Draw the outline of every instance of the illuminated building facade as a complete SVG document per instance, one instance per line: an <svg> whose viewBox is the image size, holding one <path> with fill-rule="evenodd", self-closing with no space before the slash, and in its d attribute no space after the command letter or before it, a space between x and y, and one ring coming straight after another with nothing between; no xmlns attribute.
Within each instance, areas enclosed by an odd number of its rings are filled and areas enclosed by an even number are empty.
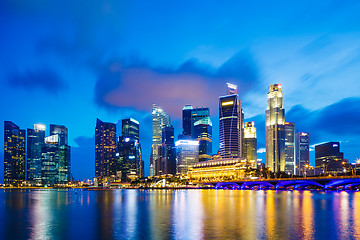
<svg viewBox="0 0 360 240"><path fill-rule="evenodd" d="M101 179L104 177L108 177L116 174L116 160L115 156L116 152L116 124L112 123L104 122L97 118L97 120L95 131L95 176Z"/></svg>
<svg viewBox="0 0 360 240"><path fill-rule="evenodd" d="M266 166L270 168L271 171L277 173L281 171L285 171L285 111L283 108L283 95L280 84L274 84L269 86L269 91L267 95L266 125Z"/></svg>
<svg viewBox="0 0 360 240"><path fill-rule="evenodd" d="M245 170L248 169L249 165L246 158L230 158L228 159L212 160L204 162L200 162L195 164L189 168L188 174L188 178L192 181L196 182L197 181L219 181L240 180L247 176Z"/></svg>
<svg viewBox="0 0 360 240"><path fill-rule="evenodd" d="M162 145L162 130L165 126L170 125L170 118L168 114L161 108L155 104L153 104L152 113L152 146L150 160L150 174L151 176L156 175L156 174L160 169L160 161L161 155L159 152L159 150Z"/></svg>
<svg viewBox="0 0 360 240"><path fill-rule="evenodd" d="M303 175L305 170L305 166L309 164L309 133L305 132L297 132L295 136L295 154L296 174L299 175Z"/></svg>
<svg viewBox="0 0 360 240"><path fill-rule="evenodd" d="M285 127L284 125L285 133L285 172L290 175L295 173L295 124L290 122L285 122Z"/></svg>
<svg viewBox="0 0 360 240"><path fill-rule="evenodd" d="M185 105L182 111L182 118L183 116L182 122L183 130L182 135L184 138L188 138L191 137L192 121L192 113L193 107L190 105Z"/></svg>
<svg viewBox="0 0 360 240"><path fill-rule="evenodd" d="M242 156L242 124L243 120L242 119L241 102L238 97L236 93L236 86L228 83L228 93L231 93L233 95L227 95L219 98L219 143L220 153L221 157L226 158L237 158Z"/></svg>
<svg viewBox="0 0 360 240"><path fill-rule="evenodd" d="M34 124L33 129L27 129L27 179L28 181L40 184L42 180L41 176L42 160L42 147L43 149L45 142L44 144L46 126L43 124Z"/></svg>
<svg viewBox="0 0 360 240"><path fill-rule="evenodd" d="M177 174L187 174L189 166L191 166L199 162L199 141L187 140L180 140L175 143L176 149L176 158Z"/></svg>
<svg viewBox="0 0 360 240"><path fill-rule="evenodd" d="M25 179L25 139L26 131L19 128L17 125L10 121L4 121L4 184L18 185L22 183Z"/></svg>
<svg viewBox="0 0 360 240"><path fill-rule="evenodd" d="M173 126L170 125L166 126L162 129L162 140L161 151L160 164L158 168L157 169L156 175L160 175L169 174L175 175L176 173L176 151L174 137L174 130Z"/></svg>
<svg viewBox="0 0 360 240"><path fill-rule="evenodd" d="M192 109L191 114L191 135L192 139L195 139L197 137L194 130L194 126L195 122L196 122L204 118L208 118L210 116L210 112L209 108L202 107L200 108L196 108Z"/></svg>
<svg viewBox="0 0 360 240"><path fill-rule="evenodd" d="M139 141L139 122L136 120L132 118L128 118L130 119L123 119L122 122L122 136L125 137L131 138Z"/></svg>
<svg viewBox="0 0 360 240"><path fill-rule="evenodd" d="M254 122L245 122L244 127L244 146L243 157L246 158L251 165L252 168L257 168L257 140L255 124Z"/></svg>
<svg viewBox="0 0 360 240"><path fill-rule="evenodd" d="M198 141L198 153L199 161L206 161L211 160L212 152L212 123L210 117L206 117L199 120L194 123L193 134L195 140Z"/></svg>
<svg viewBox="0 0 360 240"><path fill-rule="evenodd" d="M344 168L342 163L344 159L343 154L340 150L340 143L338 142L327 142L329 143L320 144L315 146L315 168L316 174L331 174L342 173Z"/></svg>
<svg viewBox="0 0 360 240"><path fill-rule="evenodd" d="M68 131L66 127L61 125L55 125L51 124L50 127L50 132L53 134L44 138L44 144L41 151L41 159L42 163L41 168L41 176L42 184L45 185L65 184L70 181L71 175L71 149L69 145L67 145L68 140L67 137Z"/></svg>

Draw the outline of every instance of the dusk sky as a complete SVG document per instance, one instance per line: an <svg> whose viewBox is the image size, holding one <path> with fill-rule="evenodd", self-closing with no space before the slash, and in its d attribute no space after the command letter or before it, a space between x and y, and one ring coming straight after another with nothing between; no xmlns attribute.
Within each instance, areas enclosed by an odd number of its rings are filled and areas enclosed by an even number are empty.
<svg viewBox="0 0 360 240"><path fill-rule="evenodd" d="M149 162L152 129L151 107L154 102L168 112L175 128L176 140L181 131L181 110L185 104L210 107L213 124L213 146L214 154L218 149L218 97L226 94L226 82L237 84L244 111L246 121L255 121L258 133L258 156L265 162L265 123L266 95L270 84L281 83L284 96L285 115L286 121L295 122L296 130L310 132L310 146L329 141L340 141L344 157L352 162L360 157L360 1L221 1L133 1L50 1L46 0L16 1L2 0L0 4L0 99L1 103L0 178L3 182L3 121L11 120L23 129L32 128L33 123L46 123L48 136L50 123L66 125L69 130L69 142L72 147L72 172L75 179L93 178L95 173L94 140L96 118L109 122L118 123L118 135L121 131L121 119L133 117L140 122L140 136L145 164L145 175L149 175ZM311 164L314 165L314 151L311 147Z"/></svg>

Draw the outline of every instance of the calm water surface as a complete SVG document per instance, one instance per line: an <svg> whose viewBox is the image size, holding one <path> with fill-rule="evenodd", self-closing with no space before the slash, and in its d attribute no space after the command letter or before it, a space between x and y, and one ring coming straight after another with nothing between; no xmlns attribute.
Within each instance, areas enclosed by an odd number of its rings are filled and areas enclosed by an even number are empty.
<svg viewBox="0 0 360 240"><path fill-rule="evenodd" d="M199 190L118 190L0 190L0 239L7 239L171 239L326 239L360 239L360 192L321 192L301 191Z"/></svg>

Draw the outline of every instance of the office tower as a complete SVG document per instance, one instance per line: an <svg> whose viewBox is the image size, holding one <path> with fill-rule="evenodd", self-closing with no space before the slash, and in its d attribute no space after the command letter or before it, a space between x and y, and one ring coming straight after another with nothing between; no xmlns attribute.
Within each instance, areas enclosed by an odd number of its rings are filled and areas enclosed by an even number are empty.
<svg viewBox="0 0 360 240"><path fill-rule="evenodd" d="M42 184L50 186L57 184L65 184L70 181L71 175L71 150L70 146L66 144L68 131L66 127L61 125L55 125L51 124L50 127L50 131L52 135L44 138L44 145L42 146L41 155L42 162L41 169L41 174Z"/></svg>
<svg viewBox="0 0 360 240"><path fill-rule="evenodd" d="M285 122L285 127L284 125L285 133L285 172L290 175L295 173L295 124L290 122Z"/></svg>
<svg viewBox="0 0 360 240"><path fill-rule="evenodd" d="M26 131L19 128L17 125L10 121L4 121L4 184L19 185L25 180L25 139Z"/></svg>
<svg viewBox="0 0 360 240"><path fill-rule="evenodd" d="M196 137L194 131L194 126L195 122L199 121L201 119L206 118L210 116L210 113L209 108L205 107L200 107L202 108L196 108L192 109L191 114L191 135L192 139L195 139Z"/></svg>
<svg viewBox="0 0 360 240"><path fill-rule="evenodd" d="M238 158L242 156L242 119L241 102L238 97L236 89L236 85L228 84L228 93L233 95L229 95L223 96L219 98L219 142L220 154L222 158Z"/></svg>
<svg viewBox="0 0 360 240"><path fill-rule="evenodd" d="M124 136L119 136L117 151L118 165L116 168L116 175L121 178L122 181L127 181L133 177L140 177L141 158L140 145L138 140Z"/></svg>
<svg viewBox="0 0 360 240"><path fill-rule="evenodd" d="M157 174L155 175L159 175L170 174L175 175L176 173L176 151L174 137L174 130L173 126L169 125L165 126L162 130L162 137L161 154L160 163Z"/></svg>
<svg viewBox="0 0 360 240"><path fill-rule="evenodd" d="M247 159L250 163L252 168L257 168L257 141L256 130L254 122L245 122L244 127L244 152L243 157Z"/></svg>
<svg viewBox="0 0 360 240"><path fill-rule="evenodd" d="M136 120L132 118L128 119L123 119L122 122L122 135L123 137L127 137L132 139L140 141L139 140L139 122Z"/></svg>
<svg viewBox="0 0 360 240"><path fill-rule="evenodd" d="M269 86L269 91L267 95L266 125L266 166L270 168L271 171L277 173L281 171L285 171L285 131L284 127L285 119L285 111L283 108L283 95L280 84L274 84Z"/></svg>
<svg viewBox="0 0 360 240"><path fill-rule="evenodd" d="M166 112L158 106L155 104L153 104L152 113L152 146L150 160L150 174L151 176L155 175L159 168L161 154L159 152L159 147L161 147L162 143L162 130L165 126L170 125L170 118Z"/></svg>
<svg viewBox="0 0 360 240"><path fill-rule="evenodd" d="M188 170L188 167L194 165L194 164L199 162L199 141L187 140L180 140L175 143L176 149L176 159L177 173L180 174L187 174Z"/></svg>
<svg viewBox="0 0 360 240"><path fill-rule="evenodd" d="M198 141L198 146L199 154L198 152L199 161L206 161L211 160L212 154L212 123L210 117L206 117L199 120L194 123L194 131L193 135L195 140Z"/></svg>
<svg viewBox="0 0 360 240"><path fill-rule="evenodd" d="M303 175L305 170L305 166L310 163L309 162L309 133L303 132L297 132L295 136L295 162L296 174L299 175Z"/></svg>
<svg viewBox="0 0 360 240"><path fill-rule="evenodd" d="M33 129L27 129L27 180L34 183L40 184L41 182L41 177L42 157L42 149L45 143L44 144L46 126L43 124L34 124Z"/></svg>
<svg viewBox="0 0 360 240"><path fill-rule="evenodd" d="M190 105L185 105L182 112L182 118L183 116L182 122L183 130L182 135L185 137L191 137L192 121L192 113L193 107Z"/></svg>
<svg viewBox="0 0 360 240"><path fill-rule="evenodd" d="M102 122L99 118L97 120L95 131L95 176L102 179L116 174L115 168L116 166L116 161L115 157L116 151L116 124L107 122Z"/></svg>
<svg viewBox="0 0 360 240"><path fill-rule="evenodd" d="M343 164L342 166L343 158L343 154L340 150L340 143L338 142L326 142L328 143L320 144L315 146L315 162L316 174L334 174L343 172Z"/></svg>
<svg viewBox="0 0 360 240"><path fill-rule="evenodd" d="M57 135L59 136L59 140L58 144L61 145L68 145L68 130L65 126L61 125L50 124L50 135Z"/></svg>

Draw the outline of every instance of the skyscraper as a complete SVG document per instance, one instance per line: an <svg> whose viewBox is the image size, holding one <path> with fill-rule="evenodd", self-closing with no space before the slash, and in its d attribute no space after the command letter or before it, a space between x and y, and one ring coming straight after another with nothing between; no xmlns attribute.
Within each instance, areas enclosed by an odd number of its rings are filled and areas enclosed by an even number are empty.
<svg viewBox="0 0 360 240"><path fill-rule="evenodd" d="M115 157L116 151L116 124L107 122L102 122L99 118L97 121L95 131L95 176L101 179L104 177L108 177L112 175L116 175L116 161Z"/></svg>
<svg viewBox="0 0 360 240"><path fill-rule="evenodd" d="M267 95L266 125L266 164L272 172L276 172L285 171L285 131L284 127L285 121L285 111L283 108L283 95L280 84L274 84L269 86L269 91Z"/></svg>
<svg viewBox="0 0 360 240"><path fill-rule="evenodd" d="M159 154L159 149L162 145L162 130L165 126L170 125L170 118L166 112L158 106L155 104L153 104L152 113L152 145L150 161L150 174L151 176L156 175L157 170L155 169L159 169L160 160L161 154Z"/></svg>
<svg viewBox="0 0 360 240"><path fill-rule="evenodd" d="M297 132L295 136L295 154L296 174L299 175L303 175L305 170L305 166L310 163L309 162L309 133L303 132Z"/></svg>
<svg viewBox="0 0 360 240"><path fill-rule="evenodd" d="M26 131L19 128L17 125L10 121L4 121L4 184L8 184L17 185L21 184L25 179L25 139Z"/></svg>
<svg viewBox="0 0 360 240"><path fill-rule="evenodd" d="M219 140L220 154L222 158L237 158L242 156L242 119L241 102L238 97L236 89L236 85L228 84L228 93L233 95L229 95L223 96L219 98Z"/></svg>
<svg viewBox="0 0 360 240"><path fill-rule="evenodd" d="M198 107L191 110L191 135L192 139L195 139L197 137L194 131L194 126L195 122L199 121L200 119L207 118L210 116L210 112L209 108L205 107L198 108Z"/></svg>
<svg viewBox="0 0 360 240"><path fill-rule="evenodd" d="M200 162L202 161L206 161L211 160L212 154L212 123L210 117L206 117L199 120L194 123L194 131L193 135L195 140L198 141L198 151L199 149L198 157Z"/></svg>
<svg viewBox="0 0 360 240"><path fill-rule="evenodd" d="M343 159L343 154L340 150L340 143L338 142L326 142L328 143L320 144L315 146L315 166L316 174L329 174L327 173L335 174L343 171L343 164L342 166Z"/></svg>
<svg viewBox="0 0 360 240"><path fill-rule="evenodd" d="M243 157L247 159L250 163L252 168L257 168L257 141L256 130L254 122L245 122L244 133L244 153Z"/></svg>
<svg viewBox="0 0 360 240"><path fill-rule="evenodd" d="M43 124L34 124L33 129L27 129L27 180L36 183L40 184L41 182L41 177L42 157L42 149L45 143L44 144L46 126Z"/></svg>
<svg viewBox="0 0 360 240"><path fill-rule="evenodd" d="M173 126L170 125L166 126L162 129L162 143L161 152L160 165L158 169L159 171L155 174L157 175L170 174L175 175L176 173L176 151L174 137L174 130Z"/></svg>
<svg viewBox="0 0 360 240"><path fill-rule="evenodd" d="M194 165L194 164L199 162L199 141L187 140L179 140L178 142L177 140L175 144L176 148L176 159L177 173L180 174L187 174L188 170L188 167Z"/></svg>
<svg viewBox="0 0 360 240"><path fill-rule="evenodd" d="M185 105L182 111L183 118L182 120L183 130L182 135L185 137L189 137L193 134L191 134L192 124L192 113L193 107L190 105Z"/></svg>
<svg viewBox="0 0 360 240"><path fill-rule="evenodd" d="M131 138L135 140L139 140L139 122L136 120L132 118L128 118L130 119L123 119L122 122L122 136L125 137Z"/></svg>
<svg viewBox="0 0 360 240"><path fill-rule="evenodd" d="M285 127L284 125L285 133L285 172L290 175L295 173L295 128L295 124L290 122L285 122Z"/></svg>
<svg viewBox="0 0 360 240"><path fill-rule="evenodd" d="M65 126L61 125L50 124L50 135L58 135L59 137L59 145L68 145L68 130Z"/></svg>

